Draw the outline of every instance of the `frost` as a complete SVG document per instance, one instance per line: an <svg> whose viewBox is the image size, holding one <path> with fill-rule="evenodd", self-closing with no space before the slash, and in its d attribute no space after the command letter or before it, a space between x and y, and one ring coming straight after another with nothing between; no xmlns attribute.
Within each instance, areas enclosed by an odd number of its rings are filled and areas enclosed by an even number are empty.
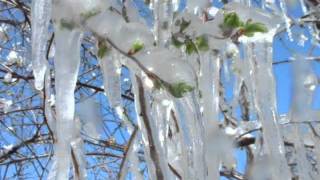
<svg viewBox="0 0 320 180"><path fill-rule="evenodd" d="M20 58L19 57L16 51L10 51L10 52L7 57L7 65L11 65L19 61Z"/></svg>
<svg viewBox="0 0 320 180"><path fill-rule="evenodd" d="M12 74L13 73L9 72L5 74L3 81L7 83L11 83L13 79L12 78Z"/></svg>
<svg viewBox="0 0 320 180"><path fill-rule="evenodd" d="M305 45L305 42L309 39L303 34L301 34L299 38L298 45L303 46Z"/></svg>
<svg viewBox="0 0 320 180"><path fill-rule="evenodd" d="M15 146L11 144L9 145L4 145L3 148L5 152L7 152L11 150L13 150L11 149Z"/></svg>
<svg viewBox="0 0 320 180"><path fill-rule="evenodd" d="M8 113L11 109L11 107L13 103L13 102L14 101L3 98L0 98L0 107L3 111L4 113Z"/></svg>

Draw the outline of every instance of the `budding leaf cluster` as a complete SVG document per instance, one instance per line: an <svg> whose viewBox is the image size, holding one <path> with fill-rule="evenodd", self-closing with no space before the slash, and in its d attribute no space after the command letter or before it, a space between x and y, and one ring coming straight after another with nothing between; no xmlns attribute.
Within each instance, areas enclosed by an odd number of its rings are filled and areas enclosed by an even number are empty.
<svg viewBox="0 0 320 180"><path fill-rule="evenodd" d="M185 48L185 50L188 55L190 55L194 53L197 53L198 49L200 51L204 51L204 52L209 50L209 47L208 40L207 36L203 35L196 37L195 40L193 40L189 38L187 38L182 41L180 41L173 35L171 39L172 45L176 47L177 48L181 48L183 45Z"/></svg>
<svg viewBox="0 0 320 180"><path fill-rule="evenodd" d="M232 12L224 15L223 24L220 25L220 27L223 31L225 34L229 34L232 31L236 29L243 35L248 37L252 37L254 34L255 33L259 32L261 33L265 33L269 31L265 25L265 24L258 22L254 22L250 19L248 20L244 23L240 18L237 13L233 12Z"/></svg>
<svg viewBox="0 0 320 180"><path fill-rule="evenodd" d="M170 94L176 98L182 98L185 94L186 93L190 92L194 90L194 87L191 86L184 82L179 82L170 84L170 83L159 81L161 80L154 80L155 87L156 89L160 89L162 88L167 89Z"/></svg>
<svg viewBox="0 0 320 180"><path fill-rule="evenodd" d="M209 50L209 46L208 39L206 35L201 35L194 38L193 38L188 35L186 35L184 31L188 28L191 22L192 21L188 21L182 18L175 21L175 26L178 26L179 28L179 32L172 35L171 40L172 45L176 47L176 48L180 48L184 46L185 52L189 55L196 53L199 51L207 51ZM179 36L179 40L178 38Z"/></svg>
<svg viewBox="0 0 320 180"><path fill-rule="evenodd" d="M189 85L184 82L180 82L178 83L170 84L169 88L168 86L168 90L174 97L178 98L182 98L183 97L185 93L190 92L194 90L194 87L193 87Z"/></svg>

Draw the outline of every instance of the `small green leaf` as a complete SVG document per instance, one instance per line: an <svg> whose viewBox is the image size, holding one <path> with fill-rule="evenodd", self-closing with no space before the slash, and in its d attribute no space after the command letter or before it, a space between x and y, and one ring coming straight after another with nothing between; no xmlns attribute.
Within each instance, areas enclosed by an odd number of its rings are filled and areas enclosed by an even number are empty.
<svg viewBox="0 0 320 180"><path fill-rule="evenodd" d="M181 42L173 35L172 34L171 40L172 44L177 48L180 48L184 43L185 42Z"/></svg>
<svg viewBox="0 0 320 180"><path fill-rule="evenodd" d="M242 23L243 25L243 22L242 22L237 14L238 13L232 12L231 13L225 14L224 17L223 26L225 26L229 28L236 28L241 26Z"/></svg>
<svg viewBox="0 0 320 180"><path fill-rule="evenodd" d="M199 50L202 51L208 51L209 49L208 41L207 36L203 35L198 37L197 36L195 43Z"/></svg>
<svg viewBox="0 0 320 180"><path fill-rule="evenodd" d="M60 28L63 29L64 28L70 30L74 29L76 25L73 21L69 21L65 19L61 19L60 22Z"/></svg>
<svg viewBox="0 0 320 180"><path fill-rule="evenodd" d="M194 87L193 87L189 85L184 82L180 82L178 83L170 84L168 88L168 90L173 96L177 98L181 98L183 97L185 93L190 92L194 90Z"/></svg>
<svg viewBox="0 0 320 180"><path fill-rule="evenodd" d="M80 15L85 21L90 18L94 16L95 16L101 12L101 11L97 9L93 9L91 10L80 14Z"/></svg>
<svg viewBox="0 0 320 180"><path fill-rule="evenodd" d="M107 45L105 41L99 41L98 44L98 50L97 54L100 59L102 59L104 56L105 58L105 56L109 50L109 47L108 49Z"/></svg>
<svg viewBox="0 0 320 180"><path fill-rule="evenodd" d="M246 36L251 37L255 34L253 33L259 32L264 33L268 32L268 30L266 26L262 23L256 22L257 23L252 23L249 21L244 25L243 29L245 37Z"/></svg>
<svg viewBox="0 0 320 180"><path fill-rule="evenodd" d="M144 43L142 41L138 40L136 40L133 44L130 51L134 54L135 53L136 53L144 48Z"/></svg>
<svg viewBox="0 0 320 180"><path fill-rule="evenodd" d="M185 42L185 46L186 50L185 48L187 54L190 55L195 52L196 52L196 47L194 43L190 40L188 40Z"/></svg>

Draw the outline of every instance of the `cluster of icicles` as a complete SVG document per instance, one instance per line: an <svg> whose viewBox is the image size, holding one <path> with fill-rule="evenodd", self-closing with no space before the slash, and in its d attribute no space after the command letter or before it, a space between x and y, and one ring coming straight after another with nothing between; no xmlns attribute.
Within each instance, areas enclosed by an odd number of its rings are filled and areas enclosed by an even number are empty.
<svg viewBox="0 0 320 180"><path fill-rule="evenodd" d="M90 32L99 39L114 43L106 56L99 58L100 67L104 77L104 88L111 105L125 124L128 131L134 138L128 149L127 156L119 177L124 180L129 172L136 179L143 179L144 176L139 169L140 160L138 154L142 148L148 169L147 176L151 179L200 179L216 180L220 178L220 170L224 168L231 169L236 167L234 155L234 140L241 134L261 126L263 130L252 147L254 158L247 173L248 179L291 179L292 176L285 157L285 149L276 106L275 82L272 70L272 45L273 37L282 22L290 23L286 15L285 3L281 0L278 16L263 10L274 11L277 7L273 1L269 1L260 9L250 7L250 1L240 1L227 4L213 16L213 20L203 21L200 16L202 10L208 8L208 2L204 0L189 0L185 9L179 16L191 22L186 32L191 36L208 34L210 50L190 55L170 45L171 34L175 29L173 14L180 10L178 1L152 0L149 8L153 13L154 20L150 29L150 23L145 23L138 12L138 7L130 0L125 1L128 22L120 15L110 10L109 6L118 7L117 1L93 0L33 0L32 9L32 62L36 89L40 90L45 88L45 113L55 137L54 162L48 178L61 180L68 179L71 162L78 168L73 177L80 179L87 179L82 139L80 135L81 125L79 119L75 118L75 105L74 94L80 63L80 46L83 32ZM220 125L221 113L221 106L220 90L221 70L229 57L233 63L233 71L227 71L235 76L232 109L239 107L240 92L244 83L247 87L249 104L257 118L253 127L238 124L238 127ZM293 62L296 77L291 122L314 118L309 116L311 96L314 77L310 65L303 61ZM252 19L253 21L265 23L269 30L267 34L258 34L252 37L239 37L240 45L235 46L230 39L215 38L222 34L219 25L222 21L224 12L237 12L241 19ZM123 109L121 105L120 77L122 65L130 69L137 117L138 129L131 125L123 114ZM47 46L49 19L53 20L55 39L54 71L55 75L55 117L50 104L50 71L45 57ZM304 143L299 131L299 126L295 126L293 131L296 137L292 139L298 154L298 173L302 180L316 177L305 156ZM164 88L156 89L154 76L168 83L176 83L183 82L195 88L180 98L176 98ZM124 55L137 39L145 44L143 50L131 56ZM226 133L225 129L232 129L238 133ZM315 146L320 146L318 139L313 139ZM238 52L243 51L243 58ZM236 116L234 110L230 114ZM75 159L71 160L71 152ZM291 34L287 24L289 35Z"/></svg>

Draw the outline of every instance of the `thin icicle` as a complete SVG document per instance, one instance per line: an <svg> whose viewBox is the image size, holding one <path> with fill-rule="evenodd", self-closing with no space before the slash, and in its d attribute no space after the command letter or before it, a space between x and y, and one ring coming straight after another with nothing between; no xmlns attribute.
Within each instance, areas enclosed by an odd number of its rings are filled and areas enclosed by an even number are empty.
<svg viewBox="0 0 320 180"><path fill-rule="evenodd" d="M47 71L45 75L45 113L49 127L55 136L56 130L56 124L53 113L51 106L53 105L51 103L52 99L51 86L51 82L50 69L47 69Z"/></svg>
<svg viewBox="0 0 320 180"><path fill-rule="evenodd" d="M121 105L121 94L120 85L121 79L120 81L121 71L121 65L119 61L119 54L111 49L111 52L110 52L101 59L99 59L100 67L102 71L104 83L104 89L109 100L110 106L114 108L122 106Z"/></svg>
<svg viewBox="0 0 320 180"><path fill-rule="evenodd" d="M44 78L46 70L46 56L47 46L49 22L50 22L52 5L52 0L33 0L32 3L31 11L32 21L32 62L33 72L35 79L35 88L38 90L42 90L44 82Z"/></svg>
<svg viewBox="0 0 320 180"><path fill-rule="evenodd" d="M293 41L293 37L291 29L291 21L287 14L287 9L285 0L279 0L280 2L280 6L283 18L285 22L286 27L288 36L290 41Z"/></svg>
<svg viewBox="0 0 320 180"><path fill-rule="evenodd" d="M200 91L203 110L203 119L205 124L206 138L205 144L206 146L206 162L208 166L208 175L207 179L219 179L220 175L219 174L219 168L221 159L218 155L216 145L218 137L214 135L216 135L218 130L219 130L218 126L219 112L219 97L220 65L220 59L217 54L211 53L205 53L201 61L200 84Z"/></svg>
<svg viewBox="0 0 320 180"><path fill-rule="evenodd" d="M84 144L80 134L81 128L81 123L79 118L77 116L74 121L74 126L72 134L73 134L72 140L71 143L72 150L71 154L73 165L74 173L75 180L86 180L87 178L86 163L84 157L85 159L85 153L83 152Z"/></svg>
<svg viewBox="0 0 320 180"><path fill-rule="evenodd" d="M160 0L155 0L154 5L154 29L155 39L158 45L161 47L167 46L167 43L171 35L171 29L173 17L173 9L172 0L168 0L164 1Z"/></svg>

